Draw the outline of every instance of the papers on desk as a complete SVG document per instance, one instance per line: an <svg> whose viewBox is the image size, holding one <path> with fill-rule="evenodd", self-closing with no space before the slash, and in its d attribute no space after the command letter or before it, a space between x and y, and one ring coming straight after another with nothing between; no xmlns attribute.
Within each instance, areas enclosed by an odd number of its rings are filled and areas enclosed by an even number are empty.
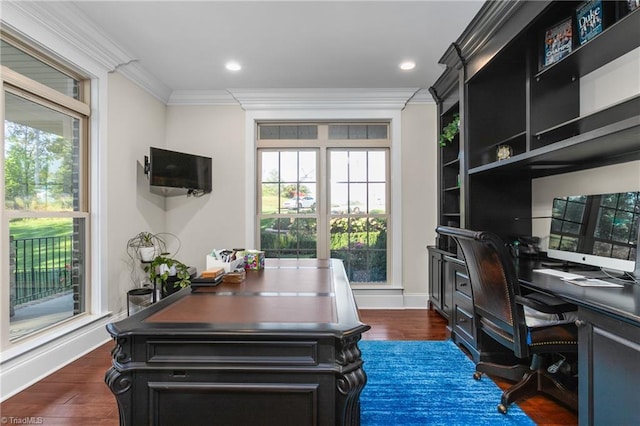
<svg viewBox="0 0 640 426"><path fill-rule="evenodd" d="M557 277L569 283L585 287L624 287L623 284L609 282L595 278L589 278L582 275L557 270L553 269L535 269L532 271L540 273Z"/></svg>
<svg viewBox="0 0 640 426"><path fill-rule="evenodd" d="M566 282L577 285L585 287L624 287L623 284L614 283L594 278L582 278L580 279L565 279Z"/></svg>
<svg viewBox="0 0 640 426"><path fill-rule="evenodd" d="M536 272L557 277L565 280L574 279L579 279L584 278L584 276L567 272L554 269L534 269L533 272Z"/></svg>

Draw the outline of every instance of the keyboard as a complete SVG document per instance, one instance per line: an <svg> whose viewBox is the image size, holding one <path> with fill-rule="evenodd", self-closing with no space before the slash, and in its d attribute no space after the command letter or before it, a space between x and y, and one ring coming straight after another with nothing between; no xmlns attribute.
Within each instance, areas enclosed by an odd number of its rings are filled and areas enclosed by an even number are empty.
<svg viewBox="0 0 640 426"><path fill-rule="evenodd" d="M583 275L576 274L555 269L534 269L533 272L536 272L557 277L566 280L585 278Z"/></svg>
<svg viewBox="0 0 640 426"><path fill-rule="evenodd" d="M583 278L581 279L571 279L565 280L566 282L580 286L587 287L624 287L624 284L614 283L594 278Z"/></svg>

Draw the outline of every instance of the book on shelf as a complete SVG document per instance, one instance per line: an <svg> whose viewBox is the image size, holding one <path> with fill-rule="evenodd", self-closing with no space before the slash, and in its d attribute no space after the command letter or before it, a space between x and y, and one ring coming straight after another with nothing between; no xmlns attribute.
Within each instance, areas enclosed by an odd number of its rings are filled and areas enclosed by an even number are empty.
<svg viewBox="0 0 640 426"><path fill-rule="evenodd" d="M640 8L640 0L627 0L627 11L630 12L631 12L639 8Z"/></svg>
<svg viewBox="0 0 640 426"><path fill-rule="evenodd" d="M581 4L576 10L576 21L579 45L582 45L592 39L603 31L603 25L604 12L601 0L590 0Z"/></svg>
<svg viewBox="0 0 640 426"><path fill-rule="evenodd" d="M556 63L571 53L573 45L572 18L568 18L549 28L545 31L544 48L543 67L546 67L555 63Z"/></svg>

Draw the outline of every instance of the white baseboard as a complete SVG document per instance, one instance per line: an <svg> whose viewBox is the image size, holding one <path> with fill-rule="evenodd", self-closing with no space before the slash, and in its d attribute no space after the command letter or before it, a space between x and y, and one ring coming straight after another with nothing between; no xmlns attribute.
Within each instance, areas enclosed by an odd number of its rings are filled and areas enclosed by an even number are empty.
<svg viewBox="0 0 640 426"><path fill-rule="evenodd" d="M359 309L426 309L428 306L428 295L423 293L403 293L402 290L385 292L379 290L373 291L354 289L354 296Z"/></svg>
<svg viewBox="0 0 640 426"><path fill-rule="evenodd" d="M428 309L428 304L429 298L426 293L403 293L404 301L404 305L405 309Z"/></svg>
<svg viewBox="0 0 640 426"><path fill-rule="evenodd" d="M106 324L120 319L126 316L126 312L120 315L104 317L31 350L15 357L3 363L0 373L0 402L14 395L103 344L109 341L110 337L105 328Z"/></svg>

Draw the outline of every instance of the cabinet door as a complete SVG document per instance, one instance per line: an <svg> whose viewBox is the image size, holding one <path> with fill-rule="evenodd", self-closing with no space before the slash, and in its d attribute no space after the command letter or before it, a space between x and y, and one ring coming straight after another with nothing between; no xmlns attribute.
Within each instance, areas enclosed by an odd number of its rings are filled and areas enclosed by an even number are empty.
<svg viewBox="0 0 640 426"><path fill-rule="evenodd" d="M429 247L429 257L428 255L429 263L429 304L444 315L442 311L442 298L443 276L442 272L443 270L443 266L442 254Z"/></svg>
<svg viewBox="0 0 640 426"><path fill-rule="evenodd" d="M579 337L579 421L581 425L629 425L638 423L638 407L640 407L640 389L638 383L640 379L640 327L606 317L586 309L580 309L579 314L580 321Z"/></svg>

